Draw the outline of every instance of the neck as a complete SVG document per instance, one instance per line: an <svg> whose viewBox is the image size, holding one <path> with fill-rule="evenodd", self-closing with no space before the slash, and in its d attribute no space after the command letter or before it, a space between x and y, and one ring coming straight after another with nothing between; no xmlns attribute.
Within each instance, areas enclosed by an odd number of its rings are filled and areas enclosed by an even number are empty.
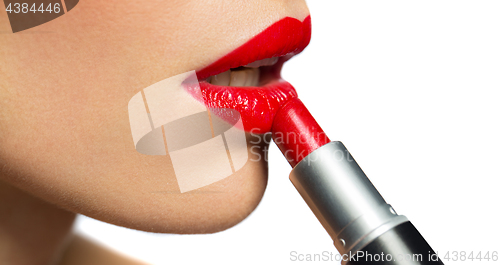
<svg viewBox="0 0 500 265"><path fill-rule="evenodd" d="M75 214L59 208L40 199L36 198L25 192L0 180L0 263L10 265L10 264L23 265L52 265L57 263L69 241L69 237Z"/></svg>

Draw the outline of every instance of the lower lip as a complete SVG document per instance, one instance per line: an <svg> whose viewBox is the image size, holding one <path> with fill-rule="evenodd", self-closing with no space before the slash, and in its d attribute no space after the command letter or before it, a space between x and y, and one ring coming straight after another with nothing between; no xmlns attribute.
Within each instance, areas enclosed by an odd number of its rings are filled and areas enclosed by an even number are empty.
<svg viewBox="0 0 500 265"><path fill-rule="evenodd" d="M330 142L330 141L322 129L298 97L294 88L288 82L278 79L262 87L239 87L219 86L213 85L205 81L199 83L202 98L206 106L210 109L233 109L238 111L242 119L245 131L257 134L272 132L272 136L275 142L290 164L293 167L305 157L318 148ZM224 111L220 114L225 115Z"/></svg>
<svg viewBox="0 0 500 265"><path fill-rule="evenodd" d="M242 118L245 131L257 134L263 134L271 131L274 118L277 112L284 104L292 99L297 97L297 93L291 84L281 79L277 79L261 87L239 87L219 86L213 85L207 82L200 82L200 89L206 106L210 109L223 108L234 109L238 111Z"/></svg>

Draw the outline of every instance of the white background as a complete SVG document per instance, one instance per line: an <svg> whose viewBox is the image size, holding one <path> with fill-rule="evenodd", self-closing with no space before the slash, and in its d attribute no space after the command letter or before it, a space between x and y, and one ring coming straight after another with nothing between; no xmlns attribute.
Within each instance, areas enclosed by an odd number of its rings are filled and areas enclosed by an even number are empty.
<svg viewBox="0 0 500 265"><path fill-rule="evenodd" d="M308 48L284 67L283 76L295 86L301 98L332 140L342 140L368 176L384 197L397 211L410 219L442 258L447 251L500 251L499 228L500 127L499 123L500 109L500 2L496 1L308 1L312 17L313 29L312 39ZM252 215L236 227L217 234L188 236L151 234L125 229L82 217L78 220L77 231L129 255L154 264L257 264L339 264L339 262L291 262L291 251L304 254L312 254L335 250L331 240L288 180L290 167L273 143L270 155L269 186L260 205ZM445 261L446 264L494 264L490 262L468 261L462 262Z"/></svg>

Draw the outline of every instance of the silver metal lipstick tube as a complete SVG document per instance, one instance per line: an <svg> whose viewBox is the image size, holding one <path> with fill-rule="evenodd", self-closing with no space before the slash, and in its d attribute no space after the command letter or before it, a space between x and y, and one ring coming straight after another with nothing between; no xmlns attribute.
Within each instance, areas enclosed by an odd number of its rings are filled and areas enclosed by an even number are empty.
<svg viewBox="0 0 500 265"><path fill-rule="evenodd" d="M335 141L321 147L310 154L295 166L290 175L290 179L308 205L334 241L335 246L341 254L356 252L386 232L403 223L408 221L407 217L397 215L393 208L385 201L352 157L344 145L340 141Z"/></svg>

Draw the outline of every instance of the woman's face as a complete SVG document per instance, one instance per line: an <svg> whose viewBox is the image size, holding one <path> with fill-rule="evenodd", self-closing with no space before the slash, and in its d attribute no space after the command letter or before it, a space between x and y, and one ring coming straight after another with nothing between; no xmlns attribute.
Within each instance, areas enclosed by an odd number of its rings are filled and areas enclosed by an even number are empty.
<svg viewBox="0 0 500 265"><path fill-rule="evenodd" d="M71 211L81 213L110 223L147 231L181 233L198 233L219 231L232 226L244 219L258 204L266 187L267 177L267 161L259 158L265 148L253 148L248 161L242 168L223 180L189 192L180 192L170 156L149 156L137 152L132 140L128 109L129 100L143 89L166 78L190 71L202 69L241 45L283 17L296 18L301 21L309 15L305 1L267 0L243 1L215 0L211 1L191 0L153 1L144 2L124 1L82 1L70 12L54 20L34 28L11 34L7 15L0 12L0 129L0 178L37 196Z"/></svg>

